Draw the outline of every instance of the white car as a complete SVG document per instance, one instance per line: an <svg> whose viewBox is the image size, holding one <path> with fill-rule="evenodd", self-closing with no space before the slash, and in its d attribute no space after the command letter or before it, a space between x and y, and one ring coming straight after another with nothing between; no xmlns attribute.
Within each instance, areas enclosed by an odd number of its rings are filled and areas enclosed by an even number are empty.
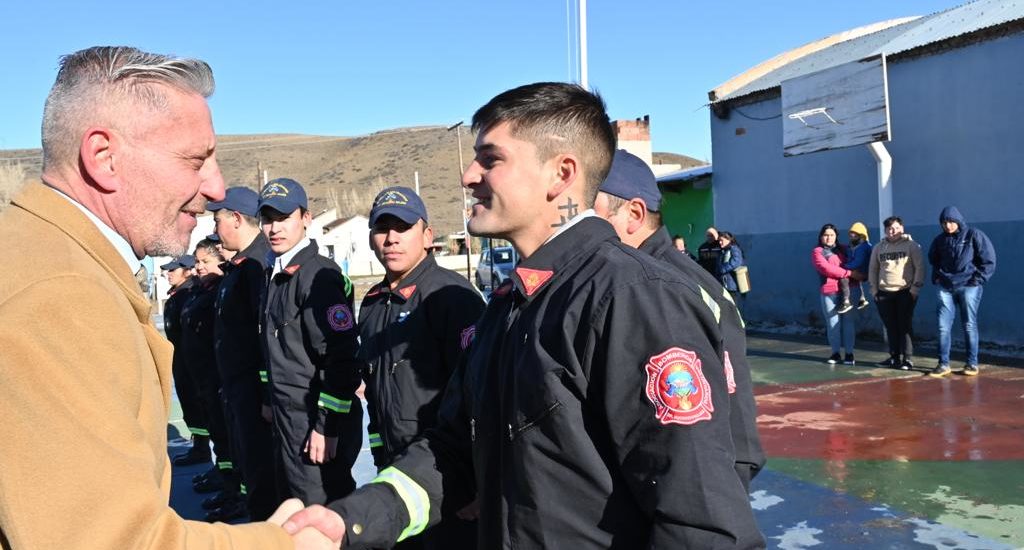
<svg viewBox="0 0 1024 550"><path fill-rule="evenodd" d="M481 290L488 289L492 290L498 287L508 278L518 262L518 257L513 247L498 247L491 249L484 249L481 253L475 276L476 286Z"/></svg>

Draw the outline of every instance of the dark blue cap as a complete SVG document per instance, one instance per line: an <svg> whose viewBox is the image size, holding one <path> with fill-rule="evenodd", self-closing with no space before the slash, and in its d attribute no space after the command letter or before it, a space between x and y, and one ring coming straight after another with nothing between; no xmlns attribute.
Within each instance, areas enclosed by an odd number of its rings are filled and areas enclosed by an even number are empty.
<svg viewBox="0 0 1024 550"><path fill-rule="evenodd" d="M294 180L287 178L277 178L267 183L260 193L259 206L260 212L265 208L271 208L283 214L290 214L298 208L308 209L307 195L301 184Z"/></svg>
<svg viewBox="0 0 1024 550"><path fill-rule="evenodd" d="M659 212L662 192L658 189L656 178L648 165L638 157L622 149L615 152L611 168L605 181L601 184L599 191L627 200L638 198L644 200L647 210L653 212Z"/></svg>
<svg viewBox="0 0 1024 550"><path fill-rule="evenodd" d="M209 234L204 238L207 240L215 242L220 242L220 238L218 234L216 232Z"/></svg>
<svg viewBox="0 0 1024 550"><path fill-rule="evenodd" d="M394 186L383 190L375 197L369 218L369 226L373 226L382 215L392 215L409 224L415 224L420 218L427 222L428 218L426 208L420 197L411 188L400 186Z"/></svg>
<svg viewBox="0 0 1024 550"><path fill-rule="evenodd" d="M231 187L226 190L225 199L221 201L209 202L206 208L207 211L215 212L222 209L233 211L252 217L258 216L259 196L255 191L246 187Z"/></svg>
<svg viewBox="0 0 1024 550"><path fill-rule="evenodd" d="M174 259L167 263L160 266L160 269L165 270L172 270L180 268L192 269L195 265L195 260L194 256L186 254Z"/></svg>

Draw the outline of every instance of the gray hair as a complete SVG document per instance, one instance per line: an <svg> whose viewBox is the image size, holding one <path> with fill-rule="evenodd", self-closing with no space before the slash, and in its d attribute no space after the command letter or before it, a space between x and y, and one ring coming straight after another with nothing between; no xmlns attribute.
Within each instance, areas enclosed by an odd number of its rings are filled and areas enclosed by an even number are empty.
<svg viewBox="0 0 1024 550"><path fill-rule="evenodd" d="M188 93L195 93L207 98L213 93L215 86L212 70L206 62L196 59L175 57L144 52L135 48L122 46L98 46L78 51L62 57L56 80L46 100L42 125L43 171L52 163L75 162L83 131L92 124L114 125L110 114L133 104L157 111L166 109L167 101L160 84ZM120 116L127 119L134 118L131 113L124 113Z"/></svg>

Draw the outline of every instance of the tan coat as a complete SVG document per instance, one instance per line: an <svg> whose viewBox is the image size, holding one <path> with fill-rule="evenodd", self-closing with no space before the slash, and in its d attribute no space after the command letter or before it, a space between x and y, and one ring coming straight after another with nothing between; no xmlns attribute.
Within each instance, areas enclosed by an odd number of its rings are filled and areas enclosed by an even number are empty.
<svg viewBox="0 0 1024 550"><path fill-rule="evenodd" d="M18 549L67 549L292 548L291 541L280 527L264 523L236 526L184 521L168 506L171 480L166 437L171 385L171 346L152 325L149 303L142 295L130 269L111 244L75 206L37 182L27 186L0 216L0 235L6 244L0 275L0 547Z"/></svg>

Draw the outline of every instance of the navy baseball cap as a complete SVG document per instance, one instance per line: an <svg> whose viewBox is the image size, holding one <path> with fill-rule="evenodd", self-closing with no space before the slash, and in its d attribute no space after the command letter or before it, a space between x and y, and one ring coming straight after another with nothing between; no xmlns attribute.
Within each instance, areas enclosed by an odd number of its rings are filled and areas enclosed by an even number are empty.
<svg viewBox="0 0 1024 550"><path fill-rule="evenodd" d="M192 269L195 265L195 259L193 255L186 254L174 259L167 263L160 266L160 269L165 270L172 270L180 268Z"/></svg>
<svg viewBox="0 0 1024 550"><path fill-rule="evenodd" d="M263 188L260 194L258 208L261 212L265 208L271 208L283 214L290 214L298 208L308 209L307 195L301 184L294 180L287 178L277 178L267 183Z"/></svg>
<svg viewBox="0 0 1024 550"><path fill-rule="evenodd" d="M216 232L209 234L204 239L209 240L215 242L220 242L220 238L218 234Z"/></svg>
<svg viewBox="0 0 1024 550"><path fill-rule="evenodd" d="M400 186L393 186L383 190L375 197L369 218L369 226L373 226L382 215L392 215L411 225L422 219L426 223L428 219L426 208L420 197L411 188Z"/></svg>
<svg viewBox="0 0 1024 550"><path fill-rule="evenodd" d="M206 209L208 211L215 212L222 209L238 212L247 216L254 217L258 215L260 197L255 191L246 187L235 186L227 189L225 195L225 199L221 201L208 202Z"/></svg>
<svg viewBox="0 0 1024 550"><path fill-rule="evenodd" d="M606 179L600 186L599 191L627 200L638 198L644 200L647 210L653 212L659 212L662 195L657 185L656 178L648 165L638 157L622 149L615 152L611 168Z"/></svg>

